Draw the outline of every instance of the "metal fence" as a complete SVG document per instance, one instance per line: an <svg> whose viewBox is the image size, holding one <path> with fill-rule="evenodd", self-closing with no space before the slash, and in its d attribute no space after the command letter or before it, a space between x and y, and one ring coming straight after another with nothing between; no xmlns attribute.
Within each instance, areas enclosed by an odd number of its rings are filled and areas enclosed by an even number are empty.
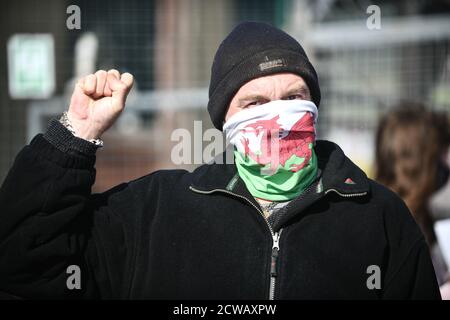
<svg viewBox="0 0 450 320"><path fill-rule="evenodd" d="M136 178L157 169L178 167L170 161L170 153L176 142L171 140L171 134L175 128L185 128L192 132L195 120L203 120L203 130L212 127L206 112L209 72L215 50L223 38L238 21L250 19L264 21L283 27L301 41L318 71L323 96L319 119L319 137L338 142L347 154L370 175L372 169L374 132L379 116L400 100L406 98L424 102L432 107L450 110L449 86L450 52L450 16L418 16L392 17L383 20L381 30L370 31L366 26L364 12L357 17L347 17L325 22L317 21L308 16L307 6L313 2L288 0L282 1L161 0L157 1L71 1L82 10L82 29L75 31L65 29L65 9L69 2L45 1L39 5L34 1L23 1L10 5L10 14L15 14L24 6L36 14L24 14L22 20L28 21L25 27L19 27L19 22L6 18L9 27L1 39L5 42L12 33L37 31L50 33L54 35L58 87L53 97L45 100L14 101L7 96L6 81L1 83L0 156L0 178L3 179L18 150L37 133L43 131L49 119L58 115L67 108L75 77L92 70L113 68L134 73L136 85L128 100L127 111L104 137L106 147L98 153L96 191L102 191L120 182ZM85 57L89 51L96 60L88 62ZM196 165L185 165L188 170ZM6 71L5 64L0 71Z"/></svg>

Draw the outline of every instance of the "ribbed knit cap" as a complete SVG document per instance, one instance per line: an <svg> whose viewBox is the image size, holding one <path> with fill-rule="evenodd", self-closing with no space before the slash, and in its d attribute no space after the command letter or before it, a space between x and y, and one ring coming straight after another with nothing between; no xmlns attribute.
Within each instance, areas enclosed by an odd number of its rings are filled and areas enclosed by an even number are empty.
<svg viewBox="0 0 450 320"><path fill-rule="evenodd" d="M293 38L283 31L265 23L255 22L243 22L236 26L220 45L215 55L211 71L211 79L209 89L208 111L215 127L221 130L227 110L232 99L241 86L251 80L259 77L277 73L288 72L300 75L308 86L310 90L312 101L319 107L321 97L317 74L301 45Z"/></svg>

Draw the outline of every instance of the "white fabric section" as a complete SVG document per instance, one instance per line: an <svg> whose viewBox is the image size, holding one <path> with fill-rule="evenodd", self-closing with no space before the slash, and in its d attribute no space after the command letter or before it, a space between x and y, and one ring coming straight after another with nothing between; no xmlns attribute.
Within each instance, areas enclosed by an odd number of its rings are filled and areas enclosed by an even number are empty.
<svg viewBox="0 0 450 320"><path fill-rule="evenodd" d="M244 152L244 148L242 141L243 136L249 143L249 149L253 152L258 152L260 149L263 132L258 133L254 130L245 130L244 128L258 121L272 119L279 115L277 122L281 127L279 139L281 139L287 135L294 124L307 112L311 113L316 124L318 116L318 111L316 106L313 102L305 100L275 100L264 104L240 111L229 118L224 125L223 128L227 141L236 146L239 152Z"/></svg>

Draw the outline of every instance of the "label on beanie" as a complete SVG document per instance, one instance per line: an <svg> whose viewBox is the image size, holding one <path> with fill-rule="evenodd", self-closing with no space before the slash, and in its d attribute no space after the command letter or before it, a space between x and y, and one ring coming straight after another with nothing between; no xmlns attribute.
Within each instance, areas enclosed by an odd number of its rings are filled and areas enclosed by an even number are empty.
<svg viewBox="0 0 450 320"><path fill-rule="evenodd" d="M293 199L299 195L315 180L317 173L317 158L313 149L315 138L315 125L317 118L317 108L313 102L302 100L277 100L252 108L243 110L235 114L225 123L223 128L228 142L235 146L235 164L240 175L251 194L255 197L273 201L280 201Z"/></svg>

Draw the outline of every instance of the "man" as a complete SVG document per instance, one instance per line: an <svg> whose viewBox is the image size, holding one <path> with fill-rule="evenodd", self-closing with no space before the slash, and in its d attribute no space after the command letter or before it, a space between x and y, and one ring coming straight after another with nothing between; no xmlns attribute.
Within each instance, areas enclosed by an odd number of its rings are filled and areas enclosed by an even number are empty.
<svg viewBox="0 0 450 320"><path fill-rule="evenodd" d="M321 96L316 73L299 43L282 31L263 23L246 22L237 26L223 42L217 51L212 68L208 109L215 127L225 131L228 140L234 147L235 164L217 163L203 165L191 173L183 170L161 170L101 194L90 194L95 178L95 151L101 143L99 139L121 113L133 81L131 74L120 74L114 70L97 72L84 78L76 85L67 114L59 121L53 120L45 134L36 136L19 154L1 189L0 266L0 291L24 298L71 297L96 298L247 299L440 299L439 292L425 241L403 202L387 189L371 180L345 156L337 145L326 141L315 141L315 125ZM70 276L79 267L82 285L74 288Z"/></svg>

